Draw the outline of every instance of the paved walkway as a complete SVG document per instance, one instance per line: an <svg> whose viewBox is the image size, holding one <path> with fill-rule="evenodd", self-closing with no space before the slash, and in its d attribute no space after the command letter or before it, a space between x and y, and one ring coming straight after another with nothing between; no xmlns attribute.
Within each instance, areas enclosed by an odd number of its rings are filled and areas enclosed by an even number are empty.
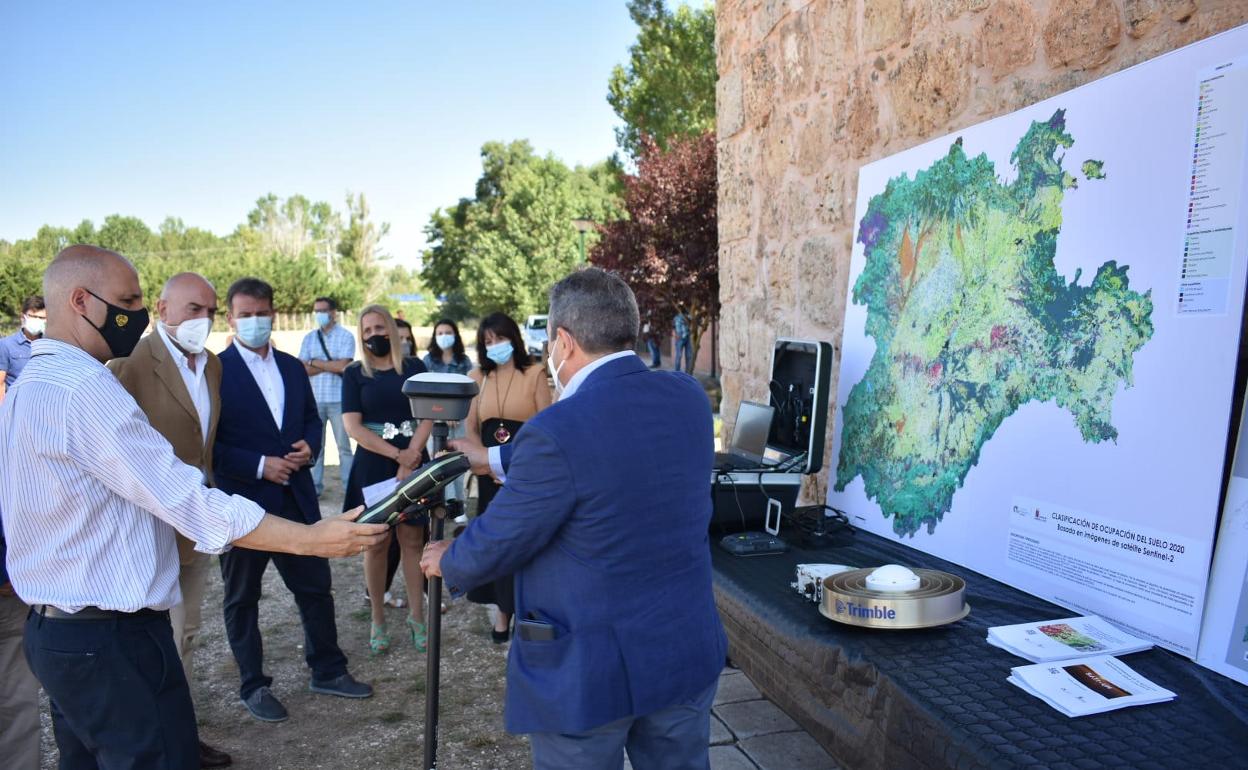
<svg viewBox="0 0 1248 770"><path fill-rule="evenodd" d="M712 770L840 770L838 766L822 747L786 714L763 696L746 675L734 668L726 668L722 673L712 712L710 740L710 763ZM625 769L631 770L631 766L626 760Z"/></svg>

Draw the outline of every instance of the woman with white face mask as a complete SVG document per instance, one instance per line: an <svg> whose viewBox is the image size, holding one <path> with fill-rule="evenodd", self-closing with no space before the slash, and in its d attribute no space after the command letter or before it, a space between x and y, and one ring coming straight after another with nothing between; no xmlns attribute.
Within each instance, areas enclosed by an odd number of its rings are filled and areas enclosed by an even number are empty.
<svg viewBox="0 0 1248 770"><path fill-rule="evenodd" d="M444 373L467 374L473 369L473 363L467 355L458 327L452 319L442 318L436 324L423 361L428 371Z"/></svg>
<svg viewBox="0 0 1248 770"><path fill-rule="evenodd" d="M551 404L552 396L545 367L535 363L528 354L517 323L505 313L494 313L482 320L477 333L478 368L468 373L479 385L479 394L473 401L465 423L468 434L487 446L496 446L512 442L523 423ZM514 613L513 579L508 576L468 592L470 601L482 604L494 604L499 608L492 635L493 641L500 644L508 641L511 617ZM478 515L484 515L498 488L492 476L477 476L479 497Z"/></svg>

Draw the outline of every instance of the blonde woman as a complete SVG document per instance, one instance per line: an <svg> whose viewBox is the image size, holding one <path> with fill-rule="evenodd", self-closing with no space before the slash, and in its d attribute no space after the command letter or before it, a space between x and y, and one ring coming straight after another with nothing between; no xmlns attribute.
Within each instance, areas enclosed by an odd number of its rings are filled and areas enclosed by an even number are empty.
<svg viewBox="0 0 1248 770"><path fill-rule="evenodd" d="M426 369L415 357L404 357L396 324L388 310L378 304L365 307L359 316L359 335L364 347L362 359L349 365L343 373L342 398L343 422L347 432L358 444L347 487L343 511L364 503L363 488L390 478L404 478L422 464L425 445L433 423L413 420L408 400L400 390L405 379ZM426 516L398 524L390 535L398 538L410 609L406 622L411 640L418 652L425 652L427 633L424 622L423 579L419 564L425 539ZM391 643L384 612L387 554L390 539L364 553L364 569L371 609L370 650L377 655L388 651Z"/></svg>

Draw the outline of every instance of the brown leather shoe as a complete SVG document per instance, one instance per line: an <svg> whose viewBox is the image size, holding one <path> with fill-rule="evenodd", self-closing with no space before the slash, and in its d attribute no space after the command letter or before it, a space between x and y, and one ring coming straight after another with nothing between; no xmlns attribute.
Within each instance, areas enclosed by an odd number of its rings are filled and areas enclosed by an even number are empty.
<svg viewBox="0 0 1248 770"><path fill-rule="evenodd" d="M229 754L214 748L201 741L199 741L200 768L218 768L227 767L232 764L232 759Z"/></svg>

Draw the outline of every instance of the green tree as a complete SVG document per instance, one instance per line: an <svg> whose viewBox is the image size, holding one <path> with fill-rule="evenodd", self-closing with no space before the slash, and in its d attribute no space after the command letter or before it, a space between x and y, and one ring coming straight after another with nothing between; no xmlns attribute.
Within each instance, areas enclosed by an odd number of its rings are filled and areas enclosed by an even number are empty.
<svg viewBox="0 0 1248 770"><path fill-rule="evenodd" d="M379 264L385 257L379 253L379 242L389 231L389 223L374 223L370 217L370 210L364 195L348 193L346 200L347 208L347 226L342 230L336 250L339 257L333 268L334 288L332 295L342 306L358 308L381 297L384 288L384 276Z"/></svg>
<svg viewBox="0 0 1248 770"><path fill-rule="evenodd" d="M448 296L451 306L466 304L477 317L499 309L519 318L545 309L547 288L580 262L579 235L571 222L579 217L601 222L617 220L623 214L618 193L618 165L609 160L589 168L569 168L552 155L538 156L526 140L509 143L491 142L482 146L482 173L473 199L462 199L452 209L435 211L425 230L430 247L425 253L421 278L431 291Z"/></svg>
<svg viewBox="0 0 1248 770"><path fill-rule="evenodd" d="M73 230L45 225L39 229L34 238L27 240L19 240L12 244L0 243L0 310L6 318L13 318L20 314L21 303L27 296L42 294L42 274L51 260L60 250L73 243Z"/></svg>
<svg viewBox="0 0 1248 770"><path fill-rule="evenodd" d="M672 13L661 0L630 0L628 6L630 15L639 28L638 38L630 48L628 66L617 65L610 76L607 100L624 124L616 130L617 143L632 157L638 157L643 135L653 136L660 148L666 149L669 138L680 135L700 135L715 128L716 85L715 20L714 7L708 3L699 9L680 4Z"/></svg>

